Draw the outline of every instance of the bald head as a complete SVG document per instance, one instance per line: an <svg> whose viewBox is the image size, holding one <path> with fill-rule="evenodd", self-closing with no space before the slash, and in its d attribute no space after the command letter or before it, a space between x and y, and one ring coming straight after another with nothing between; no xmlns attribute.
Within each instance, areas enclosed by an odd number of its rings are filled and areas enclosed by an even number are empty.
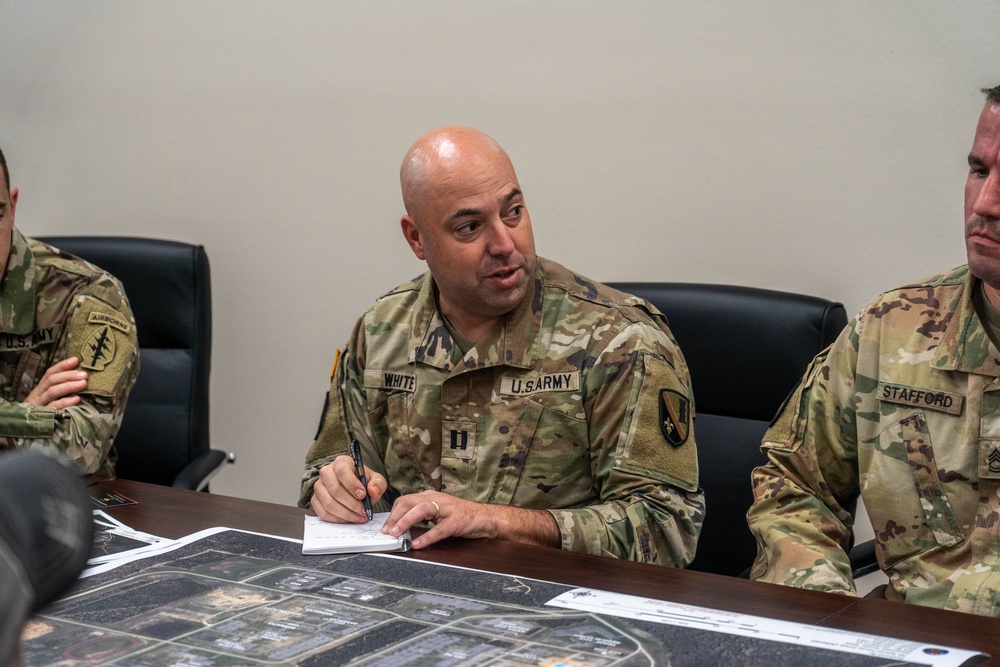
<svg viewBox="0 0 1000 667"><path fill-rule="evenodd" d="M404 206L407 213L419 221L421 217L416 211L429 200L439 194L438 190L463 171L470 168L482 168L485 164L504 167L513 172L513 168L509 157L500 145L485 133L472 128L457 126L445 126L431 130L416 140L405 155L400 170L400 182Z"/></svg>
<svg viewBox="0 0 1000 667"><path fill-rule="evenodd" d="M407 152L400 170L401 187L406 211L400 222L404 237L418 259L426 261L437 289L438 305L442 314L462 337L475 342L523 300L535 270L536 260L531 222L518 181L509 157L495 141L478 130L462 127L441 127L421 136Z"/></svg>

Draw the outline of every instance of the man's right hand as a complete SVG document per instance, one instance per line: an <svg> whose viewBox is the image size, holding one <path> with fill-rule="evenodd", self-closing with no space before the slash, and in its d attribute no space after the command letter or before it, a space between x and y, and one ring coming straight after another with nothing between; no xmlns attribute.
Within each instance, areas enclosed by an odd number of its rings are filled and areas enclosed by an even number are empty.
<svg viewBox="0 0 1000 667"><path fill-rule="evenodd" d="M329 464L320 469L319 476L313 488L311 506L319 518L329 522L340 523L364 523L368 520L363 507L364 487L357 476L353 460L350 456L342 455L337 457ZM365 474L368 484L367 490L370 500L373 504L379 500L387 489L387 482L383 476L371 470L366 465Z"/></svg>
<svg viewBox="0 0 1000 667"><path fill-rule="evenodd" d="M75 370L79 363L79 358L71 357L55 364L48 369L39 382L28 395L25 402L39 406L60 409L78 404L81 400L78 394L87 387L87 372Z"/></svg>

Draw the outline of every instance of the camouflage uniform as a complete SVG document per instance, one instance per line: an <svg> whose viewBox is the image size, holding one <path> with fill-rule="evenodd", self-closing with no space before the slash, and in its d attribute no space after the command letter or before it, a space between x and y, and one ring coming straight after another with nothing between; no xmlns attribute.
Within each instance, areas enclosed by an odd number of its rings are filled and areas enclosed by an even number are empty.
<svg viewBox="0 0 1000 667"><path fill-rule="evenodd" d="M682 567L692 560L705 508L698 484L696 449L690 429L692 410L688 370L662 315L646 302L586 279L542 258L523 302L463 356L437 309L433 281L428 273L381 298L356 325L349 346L336 367L320 431L307 456L302 505L308 502L319 469L347 450L350 433L361 442L366 464L386 476L392 488L404 493L439 490L470 501L549 510L557 521L564 549Z"/></svg>
<svg viewBox="0 0 1000 667"><path fill-rule="evenodd" d="M15 228L8 263L0 291L0 448L19 447L56 448L76 463L85 474L113 475L116 456L112 442L120 424L127 397L140 369L134 318L118 280L89 263L21 235ZM50 366L73 355L81 359L78 368L88 372L88 384L78 404L58 411L23 402Z"/></svg>
<svg viewBox="0 0 1000 667"><path fill-rule="evenodd" d="M1000 357L975 311L973 297L978 284L965 266L883 294L865 309L829 349L814 361L803 381L763 439L770 463L754 472L755 502L747 518L761 546L751 576L761 581L848 593L856 592L845 552L851 540L852 512L860 492L875 530L878 562L892 581L886 597L922 605L1000 616L1000 364Z"/></svg>

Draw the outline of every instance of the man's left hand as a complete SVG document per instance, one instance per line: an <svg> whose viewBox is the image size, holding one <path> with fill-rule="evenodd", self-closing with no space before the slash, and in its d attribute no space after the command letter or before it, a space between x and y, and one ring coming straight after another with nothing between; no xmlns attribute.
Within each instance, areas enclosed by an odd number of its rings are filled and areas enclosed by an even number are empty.
<svg viewBox="0 0 1000 667"><path fill-rule="evenodd" d="M78 404L81 400L78 393L87 388L87 372L76 370L80 360L75 357L70 357L55 364L48 369L38 383L26 397L25 402L39 406L60 409Z"/></svg>
<svg viewBox="0 0 1000 667"><path fill-rule="evenodd" d="M396 500L383 528L383 532L395 536L402 534L420 521L428 521L434 524L428 531L413 540L412 547L416 549L423 548L448 537L503 539L546 546L560 546L560 534L554 518L547 511L477 503L465 500L436 491L424 491L419 493L404 495Z"/></svg>

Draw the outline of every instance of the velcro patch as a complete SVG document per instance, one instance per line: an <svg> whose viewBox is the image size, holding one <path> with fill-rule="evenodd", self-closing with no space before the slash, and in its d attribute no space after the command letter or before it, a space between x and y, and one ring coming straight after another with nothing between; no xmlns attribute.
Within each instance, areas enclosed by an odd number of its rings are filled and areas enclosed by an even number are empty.
<svg viewBox="0 0 1000 667"><path fill-rule="evenodd" d="M922 389L884 382L879 382L876 397L881 401L924 408L954 415L961 415L964 404L964 397L960 394Z"/></svg>
<svg viewBox="0 0 1000 667"><path fill-rule="evenodd" d="M524 396L544 392L571 391L579 390L580 384L580 375L578 371L566 373L549 374L524 378L501 377L500 395Z"/></svg>
<svg viewBox="0 0 1000 667"><path fill-rule="evenodd" d="M88 371L87 386L83 393L106 396L113 396L122 378L136 364L137 350L134 326L108 304L88 296L83 299L72 318L67 347L68 351L80 359L79 367ZM111 320L119 324L128 324L128 332L121 331Z"/></svg>
<svg viewBox="0 0 1000 667"><path fill-rule="evenodd" d="M369 388L388 390L397 390L412 393L415 391L415 375L374 369L366 369L364 372L364 387Z"/></svg>
<svg viewBox="0 0 1000 667"><path fill-rule="evenodd" d="M617 468L642 474L656 479L670 482L686 490L693 491L698 488L698 463L694 437L690 425L693 421L693 410L683 384L679 380L674 370L666 361L649 354L640 354L636 367L629 399L635 407L622 443L624 448L616 463ZM676 444L668 438L665 444L666 433L661 418L661 411L668 411L663 401L664 397L671 401L669 407L675 411L676 423L687 425L683 437L675 432L674 439L684 438ZM686 418L681 420L679 397L687 399ZM667 416L672 425L675 420Z"/></svg>

